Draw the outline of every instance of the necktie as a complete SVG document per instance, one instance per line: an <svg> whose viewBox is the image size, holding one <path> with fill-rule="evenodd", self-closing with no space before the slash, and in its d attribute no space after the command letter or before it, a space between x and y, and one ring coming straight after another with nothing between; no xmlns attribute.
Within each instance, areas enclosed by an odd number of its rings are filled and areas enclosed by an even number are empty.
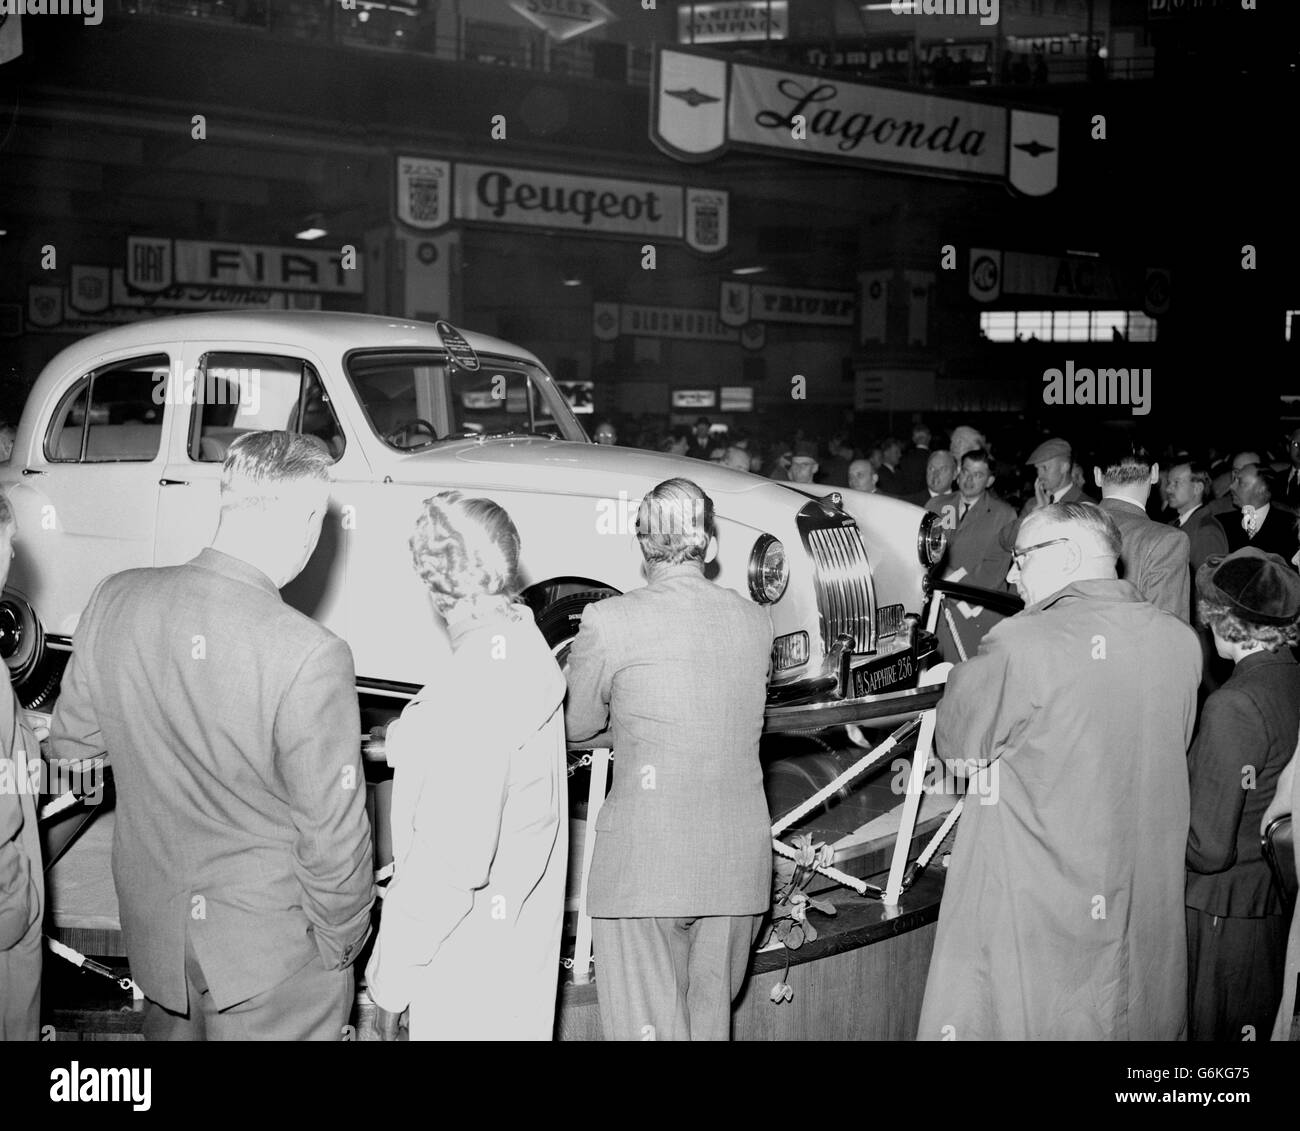
<svg viewBox="0 0 1300 1131"><path fill-rule="evenodd" d="M959 502L958 519L958 526L960 526L969 510L970 505L964 500Z"/></svg>
<svg viewBox="0 0 1300 1131"><path fill-rule="evenodd" d="M1242 508L1242 516L1241 523L1242 527L1251 539L1257 531L1258 526L1256 509L1251 506L1246 506Z"/></svg>

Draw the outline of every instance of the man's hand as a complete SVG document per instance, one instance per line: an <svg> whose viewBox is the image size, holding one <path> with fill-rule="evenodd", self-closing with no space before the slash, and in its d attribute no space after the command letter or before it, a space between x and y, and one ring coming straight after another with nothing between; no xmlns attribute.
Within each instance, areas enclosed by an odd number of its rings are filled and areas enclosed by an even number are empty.
<svg viewBox="0 0 1300 1131"><path fill-rule="evenodd" d="M409 1011L391 1012L376 1005L372 1017L362 1027L358 1040L389 1042L404 1041L409 1039L408 1028L401 1023Z"/></svg>
<svg viewBox="0 0 1300 1131"><path fill-rule="evenodd" d="M1267 827L1274 819L1291 813L1295 776L1300 757L1294 756L1280 775L1274 796L1262 818L1259 832L1263 835Z"/></svg>
<svg viewBox="0 0 1300 1131"><path fill-rule="evenodd" d="M382 724L371 728L367 735L362 738L362 757L368 761L386 761L386 739L388 724Z"/></svg>
<svg viewBox="0 0 1300 1131"><path fill-rule="evenodd" d="M1037 508L1047 507L1051 501L1051 496L1047 491L1044 484L1041 480L1036 479L1035 484L1035 495L1037 502Z"/></svg>

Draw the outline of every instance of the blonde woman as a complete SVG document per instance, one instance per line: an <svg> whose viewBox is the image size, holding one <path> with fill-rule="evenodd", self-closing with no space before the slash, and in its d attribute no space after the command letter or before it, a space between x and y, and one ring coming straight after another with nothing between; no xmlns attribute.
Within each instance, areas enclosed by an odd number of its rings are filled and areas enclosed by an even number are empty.
<svg viewBox="0 0 1300 1131"><path fill-rule="evenodd" d="M566 755L563 710L565 682L527 607L516 603L519 536L507 513L495 503L451 491L427 499L410 541L415 567L449 633L453 660L439 686L427 685L388 728L385 750L395 770L392 815L395 873L383 903L378 940L366 973L380 1039L396 1039L399 1015L409 1007L411 1039L551 1039L554 1018L567 853Z"/></svg>

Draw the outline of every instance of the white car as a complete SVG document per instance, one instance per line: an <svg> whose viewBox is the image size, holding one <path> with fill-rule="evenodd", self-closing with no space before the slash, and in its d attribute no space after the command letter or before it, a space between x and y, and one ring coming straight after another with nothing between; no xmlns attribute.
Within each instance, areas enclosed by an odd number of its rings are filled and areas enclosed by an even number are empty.
<svg viewBox="0 0 1300 1131"><path fill-rule="evenodd" d="M945 550L936 517L894 498L783 484L698 461L591 443L542 363L524 349L442 324L326 312L226 313L166 317L106 330L64 349L47 365L30 393L0 482L14 505L20 534L0 613L0 647L25 707L48 710L82 609L100 578L125 568L183 563L211 541L217 521L221 462L233 437L252 429L291 429L315 436L334 458L332 505L317 551L284 597L350 643L363 701L399 707L426 679L447 639L412 568L407 542L422 499L448 487L492 498L506 509L521 533L523 594L556 652L563 652L587 603L644 584L633 531L636 503L653 484L677 475L695 480L715 502L720 550L712 577L771 609L776 630L769 722L789 726L848 720L865 699L883 716L908 702L921 670L932 657L932 637L918 630L926 572Z"/></svg>

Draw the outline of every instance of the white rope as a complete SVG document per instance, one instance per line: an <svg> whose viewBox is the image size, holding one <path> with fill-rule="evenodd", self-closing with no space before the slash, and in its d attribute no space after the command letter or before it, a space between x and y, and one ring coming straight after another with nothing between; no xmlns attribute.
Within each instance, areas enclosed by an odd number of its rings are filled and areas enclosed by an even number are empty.
<svg viewBox="0 0 1300 1131"><path fill-rule="evenodd" d="M945 605L943 613L957 649L960 661L966 661L968 658L961 639L958 633L950 608Z"/></svg>
<svg viewBox="0 0 1300 1131"><path fill-rule="evenodd" d="M831 866L820 866L813 864L814 870L844 886L850 887L861 895L865 895L867 886L866 882L856 877L851 876ZM797 858L798 852L778 839L773 838L772 842L774 850L780 855L790 859Z"/></svg>
<svg viewBox="0 0 1300 1131"><path fill-rule="evenodd" d="M907 738L911 730L919 726L919 716L899 727L882 743L864 756L828 784L778 820L772 827L772 837L777 837L786 829L867 769L887 755L899 742Z"/></svg>

